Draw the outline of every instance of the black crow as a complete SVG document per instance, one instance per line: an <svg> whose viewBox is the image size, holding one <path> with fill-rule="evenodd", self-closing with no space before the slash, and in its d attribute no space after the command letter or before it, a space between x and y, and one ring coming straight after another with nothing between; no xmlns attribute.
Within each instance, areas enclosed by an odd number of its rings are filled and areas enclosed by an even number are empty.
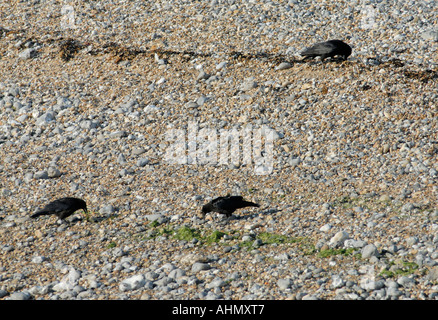
<svg viewBox="0 0 438 320"><path fill-rule="evenodd" d="M342 57L345 61L352 52L352 48L347 44L340 40L329 40L329 41L317 43L311 47L304 49L299 55L306 57L302 60L309 58L313 58L319 56L321 57L321 61L328 57L333 57L337 55Z"/></svg>
<svg viewBox="0 0 438 320"><path fill-rule="evenodd" d="M61 198L49 203L41 209L35 212L30 218L36 218L42 215L50 215L54 214L60 219L64 219L71 215L76 211L82 208L86 214L88 212L85 200L69 197L64 197L66 198Z"/></svg>
<svg viewBox="0 0 438 320"><path fill-rule="evenodd" d="M235 210L240 208L249 207L260 207L260 205L255 203L243 200L243 196L233 196L227 195L227 196L214 199L202 207L202 213L204 216L209 212L216 212L221 214L225 214L229 218Z"/></svg>

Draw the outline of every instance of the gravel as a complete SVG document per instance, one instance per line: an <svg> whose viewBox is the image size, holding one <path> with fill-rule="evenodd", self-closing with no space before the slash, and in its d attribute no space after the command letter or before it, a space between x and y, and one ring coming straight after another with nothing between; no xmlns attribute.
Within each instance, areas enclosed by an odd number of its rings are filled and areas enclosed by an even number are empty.
<svg viewBox="0 0 438 320"><path fill-rule="evenodd" d="M215 299L370 299L438 299L438 140L438 72L436 19L438 8L429 1L372 2L368 4L297 1L277 2L257 0L246 2L216 0L208 2L166 1L117 1L72 3L68 8L54 2L20 1L17 5L1 0L0 4L0 299ZM32 221L29 214L51 200L66 196L85 198L90 212L86 217L78 212L62 223L49 216ZM354 47L348 61L300 61L299 52L315 42L339 38ZM262 207L238 210L230 220L218 215L198 216L203 203L227 193L240 194ZM229 136L230 153L215 153L215 142L221 149Z"/></svg>

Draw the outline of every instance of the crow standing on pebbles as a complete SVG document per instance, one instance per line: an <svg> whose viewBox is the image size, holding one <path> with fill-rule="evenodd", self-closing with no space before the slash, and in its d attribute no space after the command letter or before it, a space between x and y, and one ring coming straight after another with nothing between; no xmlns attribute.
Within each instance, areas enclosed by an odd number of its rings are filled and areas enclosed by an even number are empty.
<svg viewBox="0 0 438 320"><path fill-rule="evenodd" d="M299 55L306 57L302 60L309 58L313 58L319 56L321 57L321 61L324 61L325 58L330 57L332 58L337 55L342 57L343 60L346 60L348 56L352 54L352 48L347 44L340 40L329 40L329 41L317 43L311 47L304 49Z"/></svg>
<svg viewBox="0 0 438 320"><path fill-rule="evenodd" d="M249 207L260 207L260 205L255 203L243 200L243 196L233 196L227 195L227 196L214 199L202 207L202 212L203 216L210 212L215 212L226 215L226 217L230 217L235 210L240 208Z"/></svg>
<svg viewBox="0 0 438 320"><path fill-rule="evenodd" d="M50 215L54 214L60 219L64 219L71 215L76 211L82 208L86 214L88 212L85 200L69 197L61 198L51 202L41 209L35 212L30 218L36 218L42 215Z"/></svg>

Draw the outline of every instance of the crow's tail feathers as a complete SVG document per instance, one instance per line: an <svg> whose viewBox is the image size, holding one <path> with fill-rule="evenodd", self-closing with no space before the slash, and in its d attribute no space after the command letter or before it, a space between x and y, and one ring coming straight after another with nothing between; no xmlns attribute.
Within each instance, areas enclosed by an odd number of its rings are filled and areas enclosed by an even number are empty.
<svg viewBox="0 0 438 320"><path fill-rule="evenodd" d="M242 203L243 207L260 207L260 205L259 204L247 201L243 201Z"/></svg>
<svg viewBox="0 0 438 320"><path fill-rule="evenodd" d="M42 215L50 215L51 213L44 211L39 211L35 212L35 213L31 215L31 218L36 218Z"/></svg>

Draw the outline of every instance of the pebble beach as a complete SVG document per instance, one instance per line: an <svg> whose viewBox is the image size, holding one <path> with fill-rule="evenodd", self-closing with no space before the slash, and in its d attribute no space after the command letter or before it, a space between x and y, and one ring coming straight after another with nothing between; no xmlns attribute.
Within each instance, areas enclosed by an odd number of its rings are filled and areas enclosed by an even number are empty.
<svg viewBox="0 0 438 320"><path fill-rule="evenodd" d="M434 1L269 1L265 0L157 1L0 1L0 300L438 300L438 7ZM51 215L32 220L29 215L49 202L68 195L86 200L89 214L78 212L62 222ZM316 59L303 62L299 52L310 45L331 39L342 39L354 49L346 61ZM240 209L230 219L218 214L200 215L202 204L225 194L240 195L261 207ZM224 153L222 136L238 132L237 144Z"/></svg>

